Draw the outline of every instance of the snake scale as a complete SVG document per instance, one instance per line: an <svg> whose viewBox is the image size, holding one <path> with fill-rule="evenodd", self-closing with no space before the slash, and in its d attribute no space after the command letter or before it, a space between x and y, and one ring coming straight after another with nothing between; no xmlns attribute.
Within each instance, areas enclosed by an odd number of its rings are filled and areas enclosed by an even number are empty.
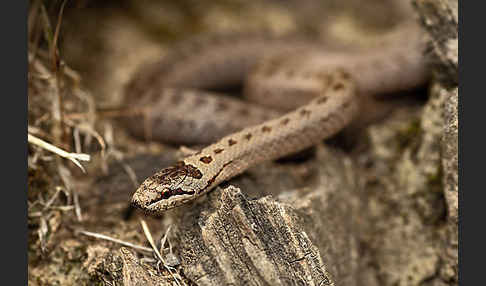
<svg viewBox="0 0 486 286"><path fill-rule="evenodd" d="M417 23L407 22L385 35L381 44L371 49L355 51L351 50L327 50L316 43L297 38L274 37L259 33L245 33L200 37L179 44L161 60L143 68L133 78L125 90L126 99L133 108L143 110L137 119L124 120L130 132L136 135L178 144L206 144L210 145L146 179L136 191L132 199L133 204L151 214L158 214L193 200L209 191L222 182L244 172L247 168L266 160L272 160L310 147L335 134L360 115L372 112L360 109L361 101L370 99L377 95L410 89L424 84L429 76L423 53L425 39ZM222 97L209 89L241 83L244 80L244 93L248 101L227 97Z"/></svg>

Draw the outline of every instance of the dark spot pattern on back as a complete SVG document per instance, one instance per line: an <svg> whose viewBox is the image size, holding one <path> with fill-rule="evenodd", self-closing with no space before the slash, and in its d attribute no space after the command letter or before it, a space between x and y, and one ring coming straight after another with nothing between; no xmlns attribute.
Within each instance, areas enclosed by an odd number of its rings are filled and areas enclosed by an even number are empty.
<svg viewBox="0 0 486 286"><path fill-rule="evenodd" d="M284 126L288 124L290 121L290 119L288 118L286 118L281 121L281 125L285 125Z"/></svg>
<svg viewBox="0 0 486 286"><path fill-rule="evenodd" d="M175 106L179 105L179 103L181 103L183 99L183 92L176 90L171 96L170 100L171 104Z"/></svg>
<svg viewBox="0 0 486 286"><path fill-rule="evenodd" d="M380 60L382 59L377 59L373 61L372 64L373 67L378 69L382 69L384 66L382 61Z"/></svg>
<svg viewBox="0 0 486 286"><path fill-rule="evenodd" d="M197 107L201 107L207 104L207 98L206 98L203 96L196 96L194 103Z"/></svg>
<svg viewBox="0 0 486 286"><path fill-rule="evenodd" d="M215 154L218 154L224 151L224 149L220 148L216 149L214 151Z"/></svg>
<svg viewBox="0 0 486 286"><path fill-rule="evenodd" d="M262 132L269 132L273 129L272 128L267 126L263 126L262 128Z"/></svg>
<svg viewBox="0 0 486 286"><path fill-rule="evenodd" d="M335 91L342 90L344 88L344 84L342 82L338 82L333 85L333 90Z"/></svg>
<svg viewBox="0 0 486 286"><path fill-rule="evenodd" d="M210 156L204 156L199 159L199 160L204 163L207 164L211 163L212 161L212 157Z"/></svg>
<svg viewBox="0 0 486 286"><path fill-rule="evenodd" d="M216 111L219 112L227 110L229 107L228 103L225 101L219 101L216 106Z"/></svg>
<svg viewBox="0 0 486 286"><path fill-rule="evenodd" d="M291 69L290 69L285 72L285 76L288 78L292 78L295 74L295 71Z"/></svg>
<svg viewBox="0 0 486 286"><path fill-rule="evenodd" d="M319 78L327 82L331 81L331 78L328 72L322 71L316 73L316 78Z"/></svg>
<svg viewBox="0 0 486 286"><path fill-rule="evenodd" d="M236 142L238 141L232 140L234 139L229 139L228 141L228 145L231 146L238 143Z"/></svg>
<svg viewBox="0 0 486 286"><path fill-rule="evenodd" d="M318 104L323 104L327 102L328 98L327 96L321 96L317 101Z"/></svg>
<svg viewBox="0 0 486 286"><path fill-rule="evenodd" d="M326 123L329 119L330 116L326 116L328 117L324 117L320 119L321 124L322 123Z"/></svg>
<svg viewBox="0 0 486 286"><path fill-rule="evenodd" d="M248 134L244 135L244 137L246 140L250 140L252 136L252 134L250 133L246 133Z"/></svg>
<svg viewBox="0 0 486 286"><path fill-rule="evenodd" d="M272 118L274 117L270 114L268 113L263 113L262 117L263 121L267 121Z"/></svg>
<svg viewBox="0 0 486 286"><path fill-rule="evenodd" d="M309 116L311 113L311 111L304 109L303 108L300 112L300 115L303 116Z"/></svg>
<svg viewBox="0 0 486 286"><path fill-rule="evenodd" d="M307 71L306 71L302 73L302 77L305 79L307 79L311 78L313 74L311 73L313 72Z"/></svg>
<svg viewBox="0 0 486 286"><path fill-rule="evenodd" d="M262 73L265 77L270 77L274 75L278 69L279 63L280 62L276 59L270 59L272 60L268 60L267 64L263 66Z"/></svg>
<svg viewBox="0 0 486 286"><path fill-rule="evenodd" d="M238 114L242 116L247 116L251 113L250 112L248 108L242 108L238 110Z"/></svg>

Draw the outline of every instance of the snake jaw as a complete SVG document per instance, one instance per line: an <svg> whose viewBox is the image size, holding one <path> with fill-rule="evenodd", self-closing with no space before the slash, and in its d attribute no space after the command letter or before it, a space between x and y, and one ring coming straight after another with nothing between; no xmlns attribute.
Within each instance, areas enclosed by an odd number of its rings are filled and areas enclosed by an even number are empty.
<svg viewBox="0 0 486 286"><path fill-rule="evenodd" d="M132 204L148 213L159 214L163 211L179 206L193 199L194 199L194 191L184 191L179 188L174 190L164 187L161 192L154 189L146 188L143 183L142 186L137 189L132 198Z"/></svg>
<svg viewBox="0 0 486 286"><path fill-rule="evenodd" d="M192 199L194 199L195 191L191 183L194 178L199 176L199 174L194 167L187 165L182 162L178 162L173 166L161 170L145 180L139 187L133 195L131 204L149 213L158 213L180 205Z"/></svg>
<svg viewBox="0 0 486 286"><path fill-rule="evenodd" d="M147 184L148 178L136 191L133 195L131 202L134 206L144 210L149 211L153 209L153 205L162 198L161 193L157 192L157 190L149 187L151 184Z"/></svg>

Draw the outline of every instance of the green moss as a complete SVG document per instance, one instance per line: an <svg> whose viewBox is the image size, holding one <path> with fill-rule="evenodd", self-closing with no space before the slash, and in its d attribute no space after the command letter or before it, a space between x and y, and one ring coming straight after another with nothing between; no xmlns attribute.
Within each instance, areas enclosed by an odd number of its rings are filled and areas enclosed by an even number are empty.
<svg viewBox="0 0 486 286"><path fill-rule="evenodd" d="M414 118L410 123L408 127L403 130L402 130L397 133L397 137L398 147L400 151L404 150L408 147L415 142L420 142L420 139L422 135L423 131L421 127L421 123L419 118Z"/></svg>

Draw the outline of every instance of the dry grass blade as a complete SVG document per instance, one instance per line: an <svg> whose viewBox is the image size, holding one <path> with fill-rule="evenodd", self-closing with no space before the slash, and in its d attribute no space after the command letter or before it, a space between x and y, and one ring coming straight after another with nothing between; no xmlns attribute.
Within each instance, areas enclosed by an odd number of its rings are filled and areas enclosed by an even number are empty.
<svg viewBox="0 0 486 286"><path fill-rule="evenodd" d="M58 164L58 173L60 177L68 191L72 194L74 206L75 213L77 217L78 221L83 221L82 217L81 208L79 202L79 196L77 190L73 186L73 179L70 170L62 165L63 164Z"/></svg>
<svg viewBox="0 0 486 286"><path fill-rule="evenodd" d="M57 48L57 44L59 36L60 28L62 21L63 13L65 5L67 2L67 0L64 0L60 8L58 19L53 37L53 41L51 47L50 54L51 52L51 57L53 61L53 70L57 70L57 65L59 61L59 57Z"/></svg>
<svg viewBox="0 0 486 286"><path fill-rule="evenodd" d="M78 161L78 160L83 161L90 161L90 155L81 153L82 154L68 152L51 144L44 141L30 134L28 134L28 142L58 155L71 161L76 165L85 173L87 173L86 172L84 168Z"/></svg>
<svg viewBox="0 0 486 286"><path fill-rule="evenodd" d="M153 250L159 259L161 261L165 264L164 260L161 255L161 254L155 245L151 234L145 221L143 220L141 220L142 230L143 228L144 233L148 240Z"/></svg>
<svg viewBox="0 0 486 286"><path fill-rule="evenodd" d="M75 123L70 120L66 118L65 122L68 126L72 127L79 132L81 132L87 135L92 136L96 139L99 144L101 148L101 157L105 156L106 145L104 141L102 136L96 131L95 131L93 127L86 123Z"/></svg>
<svg viewBox="0 0 486 286"><path fill-rule="evenodd" d="M88 236L113 242L138 250L149 252L153 253L153 249L151 248L146 247L137 245L124 241L114 238L102 234L81 230L80 230L76 232Z"/></svg>
<svg viewBox="0 0 486 286"><path fill-rule="evenodd" d="M161 254L164 248L165 242L167 241L168 235L171 229L172 225L170 225L167 230L165 234L162 238L160 244L161 242L161 246L160 250Z"/></svg>
<svg viewBox="0 0 486 286"><path fill-rule="evenodd" d="M144 233L153 249L153 250L161 263L162 263L165 269L171 274L174 279L175 283L178 285L180 285L179 281L180 277L176 277L177 273L173 273L170 268L162 257L161 253L160 252L155 245L153 238L151 234L145 221L141 219L141 223Z"/></svg>

